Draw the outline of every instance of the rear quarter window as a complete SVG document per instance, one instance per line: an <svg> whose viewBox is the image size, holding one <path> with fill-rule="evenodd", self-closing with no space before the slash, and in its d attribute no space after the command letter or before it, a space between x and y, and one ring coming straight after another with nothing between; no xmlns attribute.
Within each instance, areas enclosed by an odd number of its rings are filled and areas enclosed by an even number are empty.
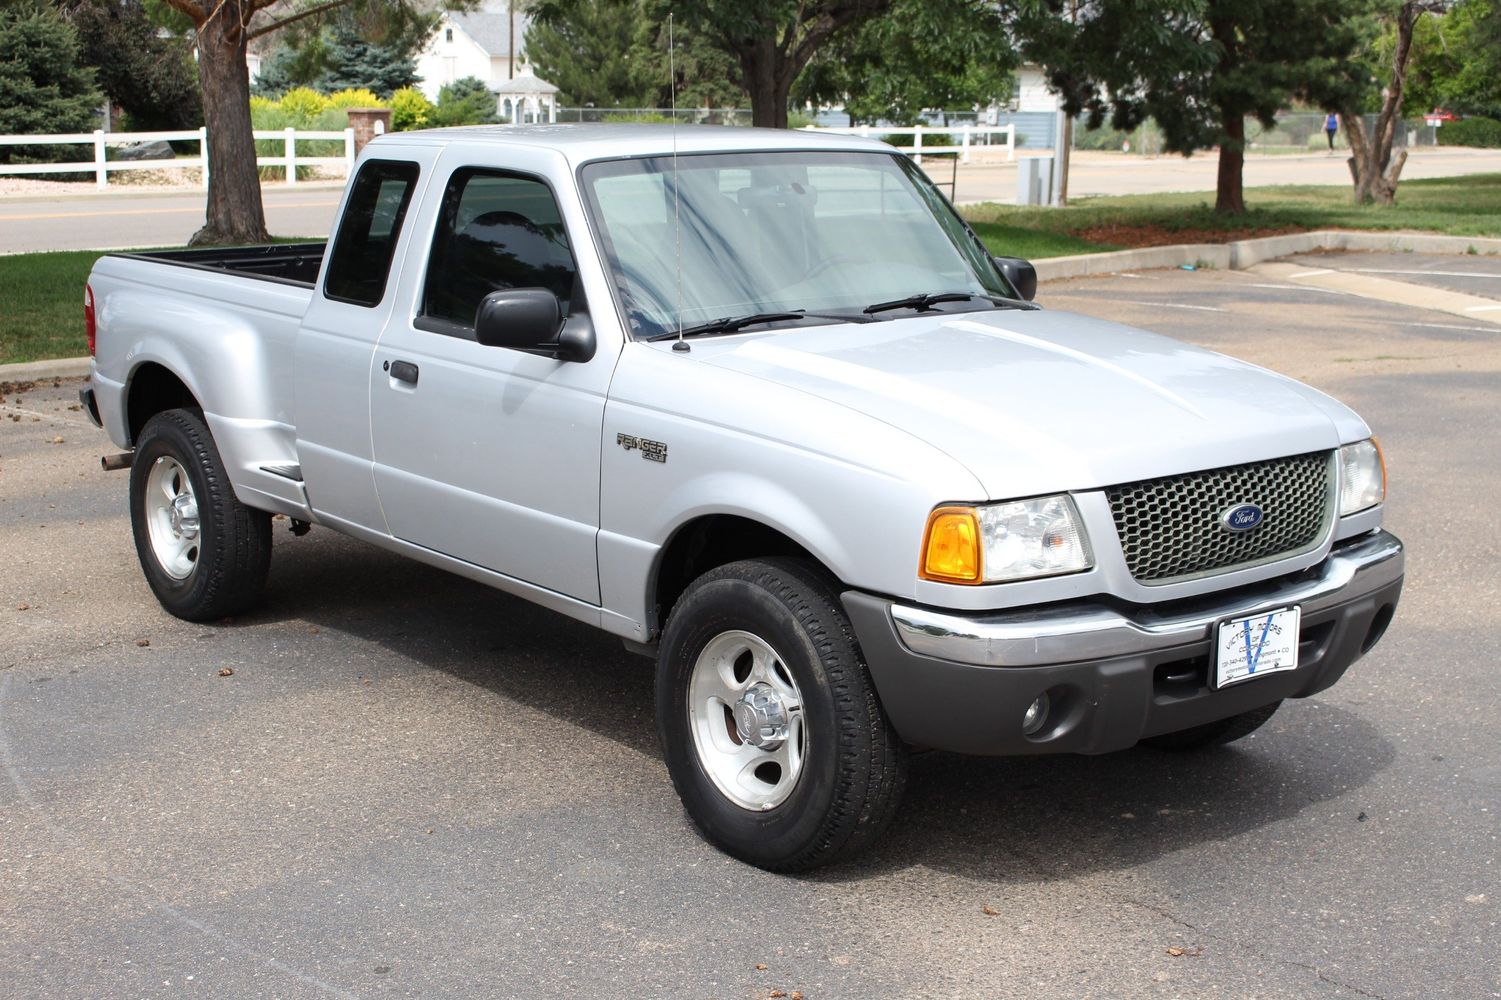
<svg viewBox="0 0 1501 1000"><path fill-rule="evenodd" d="M361 168L353 186L332 245L324 292L327 298L365 307L375 307L383 299L396 246L419 172L418 164L404 161L369 160Z"/></svg>

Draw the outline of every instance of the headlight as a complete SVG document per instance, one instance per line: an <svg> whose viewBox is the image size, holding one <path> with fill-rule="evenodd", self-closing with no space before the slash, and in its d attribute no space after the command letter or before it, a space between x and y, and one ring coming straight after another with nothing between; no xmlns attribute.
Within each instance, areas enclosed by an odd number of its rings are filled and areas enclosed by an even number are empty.
<svg viewBox="0 0 1501 1000"><path fill-rule="evenodd" d="M1343 516L1367 509L1383 502L1385 494L1385 468L1384 457L1375 438L1343 446L1340 450L1341 468L1339 514Z"/></svg>
<svg viewBox="0 0 1501 1000"><path fill-rule="evenodd" d="M1092 567L1092 555L1074 503L1067 494L1029 500L979 506L942 506L930 513L920 561L919 577L944 583L981 584L1077 572Z"/></svg>

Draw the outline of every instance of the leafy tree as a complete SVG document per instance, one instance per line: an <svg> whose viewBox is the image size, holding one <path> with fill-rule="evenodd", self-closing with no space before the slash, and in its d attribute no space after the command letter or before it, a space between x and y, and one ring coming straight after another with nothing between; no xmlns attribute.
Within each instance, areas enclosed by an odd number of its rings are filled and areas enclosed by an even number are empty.
<svg viewBox="0 0 1501 1000"><path fill-rule="evenodd" d="M525 37L525 50L538 75L560 87L560 103L594 107L653 107L661 79L655 76L656 68L652 50L653 29L643 14L641 0L564 0L543 5L535 9Z"/></svg>
<svg viewBox="0 0 1501 1000"><path fill-rule="evenodd" d="M1415 117L1438 107L1464 114L1501 118L1501 3L1496 0L1461 0L1444 13L1418 19L1414 28L1401 112L1406 117ZM1373 74L1389 68L1398 40L1397 24L1391 22L1374 48Z"/></svg>
<svg viewBox="0 0 1501 1000"><path fill-rule="evenodd" d="M443 127L494 123L497 119L497 101L484 82L474 77L464 77L440 88L436 105L429 116L429 127Z"/></svg>
<svg viewBox="0 0 1501 1000"><path fill-rule="evenodd" d="M976 7L967 0L895 0L890 11L841 37L814 58L800 76L794 90L799 103L842 104L854 121L916 123L925 109L950 109L988 103L1010 96L1013 71L1018 60L1007 18L997 6ZM954 30L955 24L963 24L963 31Z"/></svg>
<svg viewBox="0 0 1501 1000"><path fill-rule="evenodd" d="M247 48L249 41L281 30L316 31L337 13L346 9L364 26L367 37L376 42L383 40L374 29L398 33L433 17L428 0L164 0L192 23L197 42L199 75L211 165L205 225L190 239L193 244L255 243L268 241L250 117ZM475 0L439 0L449 8L470 8Z"/></svg>
<svg viewBox="0 0 1501 1000"><path fill-rule="evenodd" d="M204 122L191 46L183 37L159 35L141 0L66 0L59 9L78 33L83 61L95 68L99 83L109 99L129 116L132 127L146 131L195 129Z"/></svg>
<svg viewBox="0 0 1501 1000"><path fill-rule="evenodd" d="M0 134L44 134L88 132L98 127L101 96L96 88L93 71L80 64L80 48L76 33L53 9L18 5L0 8ZM0 146L0 162L55 162L74 159L78 147L38 146Z"/></svg>
<svg viewBox="0 0 1501 1000"><path fill-rule="evenodd" d="M736 60L707 41L702 35L682 25L675 26L670 60L666 25L644 0L546 0L531 7L532 18L525 40L527 54L538 74L559 86L561 102L593 107L668 107L674 99L670 78L675 70L676 102L680 108L734 105L744 98Z"/></svg>
<svg viewBox="0 0 1501 1000"><path fill-rule="evenodd" d="M1219 154L1215 211L1224 214L1244 213L1243 172L1246 117L1253 117L1270 129L1276 112L1298 99L1321 107L1346 107L1366 84L1358 65L1351 58L1362 38L1359 26L1371 0L1081 0L1068 11L1030 12L1021 18L1020 31L1028 55L1049 68L1050 79L1069 113L1087 112L1089 128L1098 128L1108 116L1115 128L1129 131L1151 116L1161 126L1165 149L1186 154L1218 146Z"/></svg>
<svg viewBox="0 0 1501 1000"><path fill-rule="evenodd" d="M1328 106L1340 107L1351 152L1349 163L1354 180L1355 200L1359 203L1393 204L1401 172L1408 156L1406 148L1393 155L1394 136L1401 117L1407 71L1415 28L1424 13L1439 12L1448 6L1445 0L1385 0L1382 10L1396 37L1390 56L1390 66L1374 128L1368 128L1363 117L1360 96L1348 93L1339 103L1329 102Z"/></svg>
<svg viewBox="0 0 1501 1000"><path fill-rule="evenodd" d="M655 20L665 20L668 8L677 14L677 23L736 60L742 85L751 98L753 125L767 127L787 128L789 97L797 77L819 50L863 21L882 15L891 7L891 0L680 0L648 0Z"/></svg>

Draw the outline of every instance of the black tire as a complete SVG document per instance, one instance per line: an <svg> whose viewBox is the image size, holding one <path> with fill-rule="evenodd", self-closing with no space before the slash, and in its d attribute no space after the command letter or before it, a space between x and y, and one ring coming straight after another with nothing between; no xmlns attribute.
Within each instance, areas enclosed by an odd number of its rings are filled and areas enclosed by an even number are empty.
<svg viewBox="0 0 1501 1000"><path fill-rule="evenodd" d="M165 609L176 617L195 622L212 621L243 612L256 603L264 589L271 553L271 519L269 513L244 506L235 496L212 436L200 413L174 408L151 417L139 433L130 476L130 510L137 553L149 586ZM174 461L186 475L198 510L197 546L185 575L175 575L155 552L148 523L147 490L154 466Z"/></svg>
<svg viewBox="0 0 1501 1000"><path fill-rule="evenodd" d="M810 869L852 857L875 841L891 822L906 784L906 749L884 715L836 589L816 567L799 559L733 562L695 579L673 608L662 638L656 678L656 715L666 762L675 787L691 819L709 841L735 857L767 870L787 872ZM695 743L688 707L690 678L701 653L716 639L734 630L752 634L772 647L802 696L802 768L784 801L758 811L743 807L721 791L706 770Z"/></svg>
<svg viewBox="0 0 1501 1000"><path fill-rule="evenodd" d="M1248 735L1258 729L1270 719L1281 704L1280 700L1269 705L1221 720L1173 733L1143 739L1140 744L1159 750L1174 752L1187 752L1225 745Z"/></svg>

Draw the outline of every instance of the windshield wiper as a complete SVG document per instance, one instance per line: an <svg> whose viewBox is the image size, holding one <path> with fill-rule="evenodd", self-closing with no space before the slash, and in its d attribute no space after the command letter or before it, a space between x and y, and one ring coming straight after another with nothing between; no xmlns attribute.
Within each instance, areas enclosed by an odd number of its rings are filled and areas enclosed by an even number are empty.
<svg viewBox="0 0 1501 1000"><path fill-rule="evenodd" d="M921 293L894 300L877 303L867 307L863 310L866 315L895 309L910 308L922 311L928 311L937 303L967 301L974 299L984 299L996 305L1013 305L1012 301L996 296L966 292L942 292L938 293Z"/></svg>
<svg viewBox="0 0 1501 1000"><path fill-rule="evenodd" d="M685 338L696 336L737 332L747 326L800 319L817 318L860 323L870 322L869 318L861 314L815 313L804 310L795 311L761 312L717 319L687 327L680 331L674 330L643 338L649 342L677 339L680 335Z"/></svg>

